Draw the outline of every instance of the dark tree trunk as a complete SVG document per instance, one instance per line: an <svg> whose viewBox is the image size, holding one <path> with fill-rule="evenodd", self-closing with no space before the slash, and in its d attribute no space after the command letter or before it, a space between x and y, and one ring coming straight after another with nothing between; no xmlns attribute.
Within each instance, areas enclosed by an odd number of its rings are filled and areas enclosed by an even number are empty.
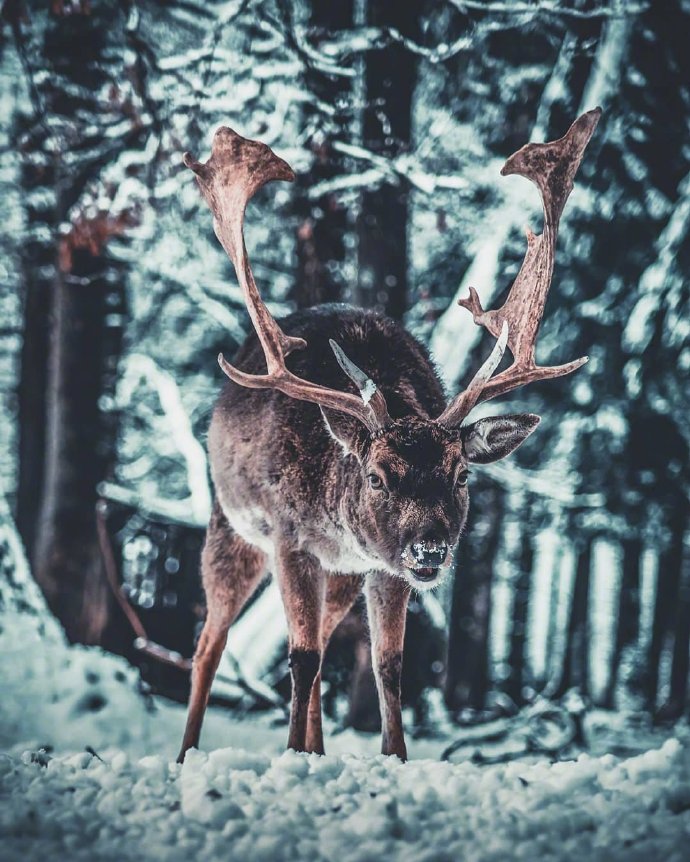
<svg viewBox="0 0 690 862"><path fill-rule="evenodd" d="M642 551L642 543L637 537L624 540L623 547L622 573L615 628L615 638L608 683L604 696L603 705L608 709L614 708L616 691L619 681L621 659L625 649L637 641L640 605L640 567Z"/></svg>
<svg viewBox="0 0 690 862"><path fill-rule="evenodd" d="M316 184L330 179L342 171L342 160L332 150L331 135L334 130L327 124L320 122L317 126L312 125L311 139L309 143L314 159L311 170L297 176L297 212L299 219L297 231L297 272L292 297L300 308L322 303L347 300L348 285L344 283L341 271L346 254L345 235L350 228L348 211L339 202L336 194L330 192L314 197L310 195ZM327 35L352 28L352 3L346 0L338 3L313 3L309 24L316 32ZM340 102L347 103L349 80L325 74L317 70L308 70L306 85L322 103L335 106Z"/></svg>
<svg viewBox="0 0 690 862"><path fill-rule="evenodd" d="M515 583L514 602L510 635L509 674L505 687L506 692L516 704L524 703L525 669L525 652L529 601L531 581L534 559L534 550L531 532L528 526L522 533L520 553L518 568L519 573ZM530 524L530 505L526 504L524 508L526 523Z"/></svg>
<svg viewBox="0 0 690 862"><path fill-rule="evenodd" d="M17 118L17 131L22 155L28 223L35 226L23 260L26 284L24 344L20 383L21 423L19 503L19 520L34 572L48 602L73 642L103 643L110 599L107 584L102 576L95 519L97 484L107 476L114 450L116 421L102 412L100 399L113 390L122 329L123 289L115 266L107 261L102 250L112 234L123 232L128 222L103 211L87 217L78 207L87 187L98 187L102 169L144 134L133 120L129 132L116 139L103 119L102 88L122 72L116 46L119 7L108 3L93 9L85 5L68 12L55 3L44 19L37 15L27 49L37 56L43 76L36 83L35 114ZM44 124L43 111L51 116L50 130Z"/></svg>
<svg viewBox="0 0 690 862"><path fill-rule="evenodd" d="M674 616L677 606L683 550L682 543L685 524L684 509L683 505L677 505L670 513L670 525L671 533L669 543L659 558L656 596L652 628L652 634L646 664L644 687L646 707L652 712L656 712L659 691L660 663L663 651L667 645Z"/></svg>
<svg viewBox="0 0 690 862"><path fill-rule="evenodd" d="M379 307L394 318L401 318L408 308L407 283L408 245L407 241L408 191L407 186L384 183L378 190L363 192L358 223L359 263L358 303L370 307ZM394 157L409 148L411 136L411 111L417 71L416 56L395 42L382 49L369 52L367 56L365 85L366 103L363 120L363 142L365 147L380 155ZM420 10L417 3L392 0L368 0L367 26L394 28L407 37L418 40L420 27L419 18Z"/></svg>
<svg viewBox="0 0 690 862"><path fill-rule="evenodd" d="M50 351L47 402L45 476L34 560L34 574L44 593L51 609L62 623L70 640L87 643L100 643L107 623L109 600L108 586L103 574L96 532L95 511L98 484L109 472L114 446L114 426L98 404L106 388L108 352L119 345L113 343L114 330L107 325L107 314L112 311L113 286L107 280L107 268L102 257L82 251L75 255L73 271L59 278L54 288L53 321Z"/></svg>
<svg viewBox="0 0 690 862"><path fill-rule="evenodd" d="M311 142L316 159L312 169L298 181L304 194L298 205L299 218L297 233L297 254L298 266L295 284L291 297L300 308L328 302L344 301L346 288L339 278L337 272L345 257L345 245L343 239L348 226L347 211L340 206L334 194L324 194L311 201L307 196L309 188L321 181L331 178L336 172L328 140L315 140Z"/></svg>
<svg viewBox="0 0 690 862"><path fill-rule="evenodd" d="M557 694L562 696L569 688L577 688L582 695L587 695L589 691L589 593L591 562L591 539L586 538L582 547L577 552L575 578L566 637L566 643L561 680Z"/></svg>
<svg viewBox="0 0 690 862"><path fill-rule="evenodd" d="M445 696L447 706L454 712L466 707L479 709L483 707L489 684L488 666L491 595L494 567L503 523L504 509L504 495L502 489L488 482L483 487L478 483L473 496L468 532L458 553L454 576L449 636Z"/></svg>
<svg viewBox="0 0 690 862"><path fill-rule="evenodd" d="M685 540L682 546L682 556L678 600L675 613L674 642L671 670L669 698L659 717L669 720L675 720L681 717L685 710L688 688L688 675L690 660L690 547L687 541L689 537L686 531Z"/></svg>
<svg viewBox="0 0 690 862"><path fill-rule="evenodd" d="M349 705L347 725L357 730L365 732L378 732L381 727L381 720L378 707L378 698L375 679L372 665L371 646L367 636L363 631L355 643L355 663L351 679Z"/></svg>
<svg viewBox="0 0 690 862"><path fill-rule="evenodd" d="M37 502L41 496L44 476L47 370L52 288L56 253L54 235L56 219L53 203L52 187L55 179L52 162L44 152L22 164L22 187L25 194L28 240L23 247L21 256L24 288L21 372L18 388L18 478L16 512L17 527L32 562L38 515ZM38 141L29 138L24 144L38 149ZM25 130L20 125L17 131L20 137Z"/></svg>
<svg viewBox="0 0 690 862"><path fill-rule="evenodd" d="M684 502L678 501L671 514L671 535L669 545L660 556L656 599L651 640L647 668L646 700L649 709L654 713L657 720L663 721L677 719L683 712L687 693L688 655L690 632L690 584L688 580L688 555L683 543L687 520L687 507ZM657 711L660 693L660 663L665 650L671 651L671 665L668 696Z"/></svg>
<svg viewBox="0 0 690 862"><path fill-rule="evenodd" d="M23 339L21 354L21 377L18 388L18 419L19 435L17 503L17 526L31 561L36 532L37 511L36 502L40 498L44 473L45 429L46 424L45 403L50 297L50 290L40 275L35 279L25 279Z"/></svg>

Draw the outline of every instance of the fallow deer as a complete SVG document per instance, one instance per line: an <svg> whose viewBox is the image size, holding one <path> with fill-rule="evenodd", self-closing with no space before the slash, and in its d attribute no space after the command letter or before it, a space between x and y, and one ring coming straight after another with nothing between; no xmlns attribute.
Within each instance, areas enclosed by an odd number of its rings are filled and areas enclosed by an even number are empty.
<svg viewBox="0 0 690 862"><path fill-rule="evenodd" d="M245 207L254 193L270 180L293 180L293 170L265 144L245 139L227 127L216 130L209 160L202 164L187 153L184 158L212 212L215 234L234 265L255 331L242 345L232 366L220 354L218 363L229 378L213 412L208 444L216 498L201 559L208 614L194 657L189 711L180 757L197 745L211 685L231 624L270 568L277 578L287 616L292 690L288 748L323 753L320 693L320 666L329 638L361 592L365 592L382 722L382 753L406 757L400 705L401 657L409 592L435 587L446 570L468 516L468 466L495 461L513 452L535 429L540 419L534 414L503 415L464 424L474 406L530 382L563 376L582 366L586 357L553 368L536 364L535 345L552 276L559 221L582 157L602 111L596 109L582 115L559 141L528 144L509 158L500 173L522 175L538 185L545 219L541 236L528 231L526 258L502 308L485 312L474 289L460 302L497 340L494 349L464 391L448 402L427 350L395 321L375 312L334 304L298 311L277 323L260 297L247 256L243 232ZM507 345L514 359L510 367L494 375Z"/></svg>

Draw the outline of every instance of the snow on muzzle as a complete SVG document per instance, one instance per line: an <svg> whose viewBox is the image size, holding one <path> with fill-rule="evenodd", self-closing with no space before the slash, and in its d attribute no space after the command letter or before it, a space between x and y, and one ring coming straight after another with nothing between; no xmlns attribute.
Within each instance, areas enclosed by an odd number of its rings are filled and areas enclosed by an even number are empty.
<svg viewBox="0 0 690 862"><path fill-rule="evenodd" d="M413 572L414 578L420 581L432 581L438 574L438 569L444 566L450 565L450 558L448 545L443 541L431 539L412 543L402 552L402 563Z"/></svg>

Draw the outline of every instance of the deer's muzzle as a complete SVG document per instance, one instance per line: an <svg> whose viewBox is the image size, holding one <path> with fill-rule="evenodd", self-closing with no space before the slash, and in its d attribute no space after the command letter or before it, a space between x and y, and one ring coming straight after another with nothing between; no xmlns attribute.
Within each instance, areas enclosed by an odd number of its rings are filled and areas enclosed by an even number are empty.
<svg viewBox="0 0 690 862"><path fill-rule="evenodd" d="M445 541L433 539L429 539L411 543L402 553L402 560L404 565L413 571L415 578L421 581L430 581L438 575L437 569L445 565L449 554L449 548Z"/></svg>

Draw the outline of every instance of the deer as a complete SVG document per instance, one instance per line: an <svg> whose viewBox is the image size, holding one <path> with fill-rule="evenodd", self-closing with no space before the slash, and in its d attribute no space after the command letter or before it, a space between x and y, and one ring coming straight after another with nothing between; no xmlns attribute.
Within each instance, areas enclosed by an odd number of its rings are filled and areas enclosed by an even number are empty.
<svg viewBox="0 0 690 862"><path fill-rule="evenodd" d="M264 143L245 138L226 126L216 130L209 159L203 164L186 152L183 157L211 211L215 235L231 260L254 328L230 365L221 352L217 360L228 379L214 407L208 435L209 465L216 494L200 562L207 612L193 659L187 720L178 762L198 743L209 694L230 627L270 569L277 580L287 620L291 697L287 747L299 752L324 753L321 707L321 666L330 637L363 591L365 598L382 727L381 753L407 759L401 711L401 670L407 606L411 593L435 588L449 572L468 514L470 465L485 465L510 455L533 433L541 418L531 413L497 415L466 421L475 406L528 384L569 374L587 362L586 356L558 366L539 366L536 359L537 336L553 274L558 226L579 165L602 112L598 107L580 116L560 140L527 144L509 157L500 173L524 176L537 186L543 207L543 232L537 235L527 228L527 252L502 307L484 311L475 288L459 303L496 339L492 351L465 388L449 401L427 349L397 322L376 311L339 304L316 305L276 321L258 293L244 240L245 209L255 193L271 180L293 181L295 172ZM507 347L513 363L496 374Z"/></svg>

